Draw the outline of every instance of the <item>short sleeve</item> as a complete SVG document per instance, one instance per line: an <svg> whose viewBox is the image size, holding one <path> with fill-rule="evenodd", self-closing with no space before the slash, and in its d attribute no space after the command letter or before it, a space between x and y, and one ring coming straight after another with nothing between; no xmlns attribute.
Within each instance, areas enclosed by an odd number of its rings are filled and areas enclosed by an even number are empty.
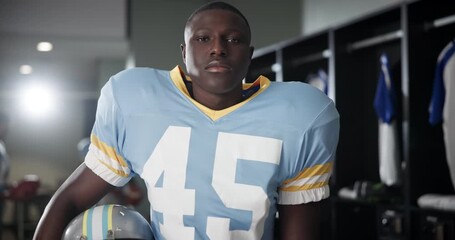
<svg viewBox="0 0 455 240"><path fill-rule="evenodd" d="M96 114L96 118L90 139L91 141L88 152L85 158L85 164L96 174L112 185L117 186L123 186L132 178L132 172L130 168L130 164L125 160L121 153L122 146L124 135L124 127L122 115L118 105L115 100L112 79L101 89L101 95L99 99Z"/></svg>
<svg viewBox="0 0 455 240"><path fill-rule="evenodd" d="M295 160L294 168L291 172L290 178L284 181L279 189L279 204L288 205L305 203L319 201L329 197L330 193L329 188L329 181L332 171L335 154L339 136L339 115L333 103L331 101L314 120L308 129L306 130L299 143L300 151Z"/></svg>

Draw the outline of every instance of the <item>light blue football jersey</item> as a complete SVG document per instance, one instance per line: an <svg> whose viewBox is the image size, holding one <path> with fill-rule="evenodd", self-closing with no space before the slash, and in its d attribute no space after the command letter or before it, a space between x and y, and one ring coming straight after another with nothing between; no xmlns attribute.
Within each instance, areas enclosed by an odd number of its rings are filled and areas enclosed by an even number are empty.
<svg viewBox="0 0 455 240"><path fill-rule="evenodd" d="M183 71L178 66L170 72L148 68L137 68L123 71L112 77L102 90L91 139L90 149L85 161L86 165L98 175L114 186L123 186L135 174L140 175L145 181L151 206L151 222L156 239L184 240L203 239L273 239L274 223L277 204L297 204L320 200L329 197L328 181L330 177L339 134L339 116L333 102L323 93L315 88L300 82L276 83L261 76L253 83L244 85L245 92L257 89L249 98L238 104L220 111L211 110L193 100L185 87Z"/></svg>

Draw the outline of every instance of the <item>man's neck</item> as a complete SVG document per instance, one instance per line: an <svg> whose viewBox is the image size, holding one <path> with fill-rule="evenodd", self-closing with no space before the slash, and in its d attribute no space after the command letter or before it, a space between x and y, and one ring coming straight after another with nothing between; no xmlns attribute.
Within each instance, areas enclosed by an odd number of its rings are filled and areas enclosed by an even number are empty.
<svg viewBox="0 0 455 240"><path fill-rule="evenodd" d="M241 102L243 100L241 91L236 92L232 92L225 94L209 94L211 95L205 94L198 94L197 89L195 92L193 88L192 98L201 104L213 110L222 110L230 107Z"/></svg>

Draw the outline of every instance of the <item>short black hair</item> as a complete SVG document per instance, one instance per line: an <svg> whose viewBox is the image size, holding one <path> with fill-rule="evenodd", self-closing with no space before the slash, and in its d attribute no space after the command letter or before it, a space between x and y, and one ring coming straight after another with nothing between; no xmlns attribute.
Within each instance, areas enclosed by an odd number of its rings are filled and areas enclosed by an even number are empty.
<svg viewBox="0 0 455 240"><path fill-rule="evenodd" d="M194 17L195 16L201 12L208 10L226 10L238 15L239 16L243 19L247 26L249 32L251 35L251 31L249 23L245 16L235 7L225 2L219 1L212 1L203 5L194 11L189 17L186 23L186 27L191 22Z"/></svg>

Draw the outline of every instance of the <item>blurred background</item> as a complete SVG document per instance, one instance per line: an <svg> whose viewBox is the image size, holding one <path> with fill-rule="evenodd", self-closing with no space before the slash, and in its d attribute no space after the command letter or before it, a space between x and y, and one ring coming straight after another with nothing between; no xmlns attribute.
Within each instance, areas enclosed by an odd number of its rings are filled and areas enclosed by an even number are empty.
<svg viewBox="0 0 455 240"><path fill-rule="evenodd" d="M112 0L33 0L0 0L0 111L5 112L10 116L8 135L4 140L11 164L8 182L12 184L22 181L25 177L36 176L40 183L36 195L50 196L83 160L77 148L78 141L90 135L100 89L110 76L128 67L141 66L150 66L163 69L171 69L178 64L183 66L179 46L183 39L183 28L188 15L207 0L160 0L142 1ZM259 50L275 43L314 33L332 26L369 13L401 1L397 0L342 0L289 0L283 1L263 0L227 1L238 7L249 19L253 34L253 45ZM3 239L27 238L30 234L18 235L18 215L16 201L4 201L6 207L3 222L12 227L12 233ZM40 207L23 221L39 219ZM145 200L137 206L144 215L148 214L147 204ZM25 224L22 230L28 231Z"/></svg>

